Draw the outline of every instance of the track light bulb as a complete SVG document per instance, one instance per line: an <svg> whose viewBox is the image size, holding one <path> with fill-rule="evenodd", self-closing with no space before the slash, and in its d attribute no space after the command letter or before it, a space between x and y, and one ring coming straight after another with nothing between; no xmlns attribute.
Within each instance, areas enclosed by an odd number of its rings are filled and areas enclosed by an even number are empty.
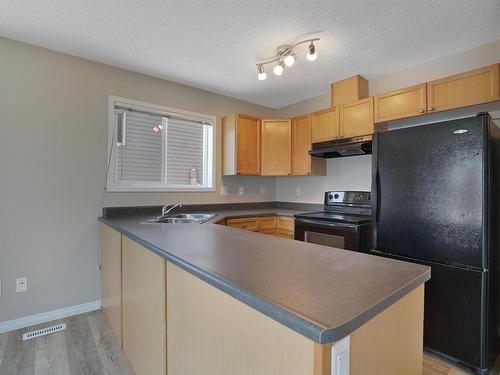
<svg viewBox="0 0 500 375"><path fill-rule="evenodd" d="M284 58L284 62L287 67L292 67L295 61L295 56L293 54L289 54Z"/></svg>
<svg viewBox="0 0 500 375"><path fill-rule="evenodd" d="M284 70L284 65L282 61L281 63L280 63L274 67L273 71L275 75L280 76L281 76Z"/></svg>
<svg viewBox="0 0 500 375"><path fill-rule="evenodd" d="M315 46L314 46L313 42L311 42L308 48L308 51L307 56L306 56L309 61L313 61L317 59L317 55Z"/></svg>
<svg viewBox="0 0 500 375"><path fill-rule="evenodd" d="M258 80L265 80L267 78L267 74L265 73L264 68L262 65L258 65Z"/></svg>

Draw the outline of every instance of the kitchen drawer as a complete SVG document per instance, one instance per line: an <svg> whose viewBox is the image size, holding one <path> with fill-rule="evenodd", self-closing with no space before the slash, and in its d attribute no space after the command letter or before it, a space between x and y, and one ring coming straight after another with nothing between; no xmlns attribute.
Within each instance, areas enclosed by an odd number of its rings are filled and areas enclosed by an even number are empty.
<svg viewBox="0 0 500 375"><path fill-rule="evenodd" d="M259 221L258 228L259 231L272 230L273 230L277 229L277 225L278 219L276 216L269 216L267 217L259 217Z"/></svg>
<svg viewBox="0 0 500 375"><path fill-rule="evenodd" d="M250 231L257 231L258 229L258 222L259 218L255 217L251 217L249 218L228 219L226 222L227 226L231 226L230 227L242 229Z"/></svg>
<svg viewBox="0 0 500 375"><path fill-rule="evenodd" d="M278 231L278 236L281 237L290 239L294 239L294 233L291 231L280 229Z"/></svg>
<svg viewBox="0 0 500 375"><path fill-rule="evenodd" d="M293 232L294 230L294 218L286 217L279 217L278 225L278 229Z"/></svg>
<svg viewBox="0 0 500 375"><path fill-rule="evenodd" d="M271 235L278 236L278 230L276 229L271 229L267 230L259 230L259 234L260 233Z"/></svg>

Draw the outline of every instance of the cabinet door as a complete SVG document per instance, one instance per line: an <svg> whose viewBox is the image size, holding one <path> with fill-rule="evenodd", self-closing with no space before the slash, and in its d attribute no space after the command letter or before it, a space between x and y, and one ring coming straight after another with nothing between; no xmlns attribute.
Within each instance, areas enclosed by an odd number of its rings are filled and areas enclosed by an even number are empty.
<svg viewBox="0 0 500 375"><path fill-rule="evenodd" d="M239 114L237 114L236 123L236 150L237 168L236 173L242 175L260 175L261 155L260 151L261 137L261 128L260 119L250 116Z"/></svg>
<svg viewBox="0 0 500 375"><path fill-rule="evenodd" d="M372 97L352 103L343 105L340 106L340 134L341 138L347 138L352 137L372 134L374 130L373 111L373 97Z"/></svg>
<svg viewBox="0 0 500 375"><path fill-rule="evenodd" d="M311 174L311 156L307 153L311 148L312 143L311 138L311 115L304 115L306 116L297 117L292 120L292 175L307 175Z"/></svg>
<svg viewBox="0 0 500 375"><path fill-rule="evenodd" d="M261 174L274 176L287 175L291 175L291 124L290 120L262 120L262 144L261 148L262 156L262 163Z"/></svg>
<svg viewBox="0 0 500 375"><path fill-rule="evenodd" d="M339 138L339 111L338 107L333 107L328 109L317 112L312 113L312 141L313 143L331 140Z"/></svg>
<svg viewBox="0 0 500 375"><path fill-rule="evenodd" d="M123 311L123 349L136 374L157 374L161 375L166 373L166 313L165 284L166 280L165 269L165 260L144 247L123 236L122 247Z"/></svg>
<svg viewBox="0 0 500 375"><path fill-rule="evenodd" d="M427 100L426 83L402 89L382 94L374 97L375 121L376 123L425 114L427 106Z"/></svg>
<svg viewBox="0 0 500 375"><path fill-rule="evenodd" d="M102 310L108 321L121 347L122 343L122 275L121 271L122 257L122 242L121 234L108 226L101 223L100 228L101 269L101 290Z"/></svg>
<svg viewBox="0 0 500 375"><path fill-rule="evenodd" d="M258 228L259 231L263 231L276 230L277 228L277 224L278 218L275 216L271 216L267 217L259 217Z"/></svg>
<svg viewBox="0 0 500 375"><path fill-rule="evenodd" d="M258 229L258 218L256 217L249 217L251 218L246 218L228 219L226 222L227 226L233 227L234 228L242 229L250 231L257 231Z"/></svg>
<svg viewBox="0 0 500 375"><path fill-rule="evenodd" d="M434 112L494 101L500 99L499 82L499 64L493 65L456 75L433 81L427 83L428 101L428 112Z"/></svg>

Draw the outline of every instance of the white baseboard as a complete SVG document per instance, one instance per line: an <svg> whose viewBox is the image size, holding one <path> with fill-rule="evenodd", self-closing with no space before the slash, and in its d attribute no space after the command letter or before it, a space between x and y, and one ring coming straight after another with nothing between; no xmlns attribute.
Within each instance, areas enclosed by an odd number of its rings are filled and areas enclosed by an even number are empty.
<svg viewBox="0 0 500 375"><path fill-rule="evenodd" d="M46 323L51 321L68 317L88 312L98 310L101 308L101 300L91 302L67 307L42 313L24 317L7 321L0 322L0 333L4 333L38 324Z"/></svg>

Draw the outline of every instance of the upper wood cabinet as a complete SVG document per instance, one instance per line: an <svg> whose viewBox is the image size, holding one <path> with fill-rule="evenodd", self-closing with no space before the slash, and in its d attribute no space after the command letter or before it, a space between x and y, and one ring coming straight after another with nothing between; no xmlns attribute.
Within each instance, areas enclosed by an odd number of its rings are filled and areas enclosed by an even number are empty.
<svg viewBox="0 0 500 375"><path fill-rule="evenodd" d="M262 161L261 174L264 175L274 176L291 175L291 121L287 119L273 119L271 120L262 120L261 141L262 139L261 153L262 151L261 159Z"/></svg>
<svg viewBox="0 0 500 375"><path fill-rule="evenodd" d="M424 83L422 84L378 95L374 97L374 105L375 121L376 123L403 118L416 116L425 114L427 111L427 93L426 91L427 85Z"/></svg>
<svg viewBox="0 0 500 375"><path fill-rule="evenodd" d="M338 107L332 107L327 109L320 111L312 113L311 118L311 124L312 128L311 132L312 142L313 143L332 140L338 138L340 133L339 128L340 122L339 115L339 111Z"/></svg>
<svg viewBox="0 0 500 375"><path fill-rule="evenodd" d="M372 97L355 102L341 105L340 108L340 138L346 138L372 134L374 130L373 109L373 97Z"/></svg>
<svg viewBox="0 0 500 375"><path fill-rule="evenodd" d="M261 121L259 118L237 113L239 114L228 115L222 119L223 155L223 175L260 175L261 159L260 144L261 146Z"/></svg>
<svg viewBox="0 0 500 375"><path fill-rule="evenodd" d="M312 147L312 140L311 135L312 131L311 127L311 115L307 114L292 119L292 175L326 175L326 159L314 158L309 155L308 152Z"/></svg>
<svg viewBox="0 0 500 375"><path fill-rule="evenodd" d="M432 81L427 83L428 112L434 112L446 110L499 100L500 100L499 77L499 64L495 64L486 67Z"/></svg>
<svg viewBox="0 0 500 375"><path fill-rule="evenodd" d="M334 107L339 105L346 104L360 100L368 97L369 88L368 81L363 77L356 75L351 77L335 82L331 84L331 106Z"/></svg>

